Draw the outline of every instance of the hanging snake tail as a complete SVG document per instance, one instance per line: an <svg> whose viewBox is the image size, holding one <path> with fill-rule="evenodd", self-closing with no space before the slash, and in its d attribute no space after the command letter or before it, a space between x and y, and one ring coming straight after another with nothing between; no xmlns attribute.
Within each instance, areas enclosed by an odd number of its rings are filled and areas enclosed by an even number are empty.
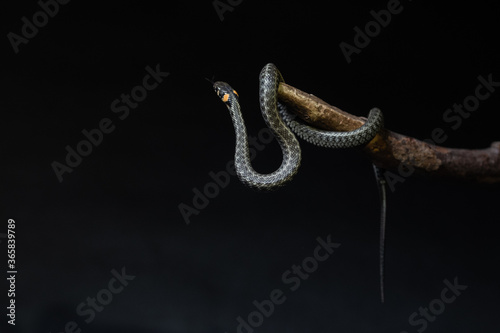
<svg viewBox="0 0 500 333"><path fill-rule="evenodd" d="M384 303L384 261L385 243L386 221L386 181L384 177L382 169L373 164L376 180L378 184L380 201L380 229L379 252L379 261L380 283L380 288L381 302Z"/></svg>
<svg viewBox="0 0 500 333"><path fill-rule="evenodd" d="M286 106L278 102L278 88L280 83L284 82L283 77L274 64L268 63L262 70L259 77L259 95L261 112L267 126L273 133L281 148L283 158L280 167L273 172L266 174L260 174L252 168L247 133L240 106L238 94L228 83L218 81L213 83L214 90L229 110L236 134L235 165L236 172L243 183L251 187L259 189L272 189L283 185L292 179L297 172L301 159L301 151L299 143L295 135L315 145L330 148L349 148L367 144L383 126L384 120L381 110L377 108L371 109L366 122L360 127L352 131L346 132L325 131L317 129L295 120L295 116L288 112ZM385 198L385 181L377 167L374 167L379 187L381 201L380 236L380 277L381 299L384 303L384 255L386 203Z"/></svg>

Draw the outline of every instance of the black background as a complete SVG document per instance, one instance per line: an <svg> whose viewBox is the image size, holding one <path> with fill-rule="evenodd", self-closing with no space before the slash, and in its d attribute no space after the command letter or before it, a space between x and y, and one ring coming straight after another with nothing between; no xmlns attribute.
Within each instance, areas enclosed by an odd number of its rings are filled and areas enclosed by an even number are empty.
<svg viewBox="0 0 500 333"><path fill-rule="evenodd" d="M17 239L16 332L61 332L68 321L76 321L83 332L237 332L237 316L247 317L255 308L252 302L267 299L272 289L283 289L287 298L254 332L416 332L423 325L411 326L408 317L440 296L446 278L469 287L424 329L428 332L498 332L498 296L498 188L410 177L389 194L386 257L386 304L380 304L378 284L378 195L369 161L356 150L326 150L302 143L303 161L299 174L289 185L273 193L260 193L244 187L235 177L187 224L179 210L179 204L193 205L194 187L201 190L212 180L208 173L222 171L234 155L234 132L227 110L205 78L227 81L237 90L250 133L255 136L264 125L258 110L258 73L268 61L276 64L288 83L356 115L365 116L373 106L383 109L388 129L421 139L429 138L434 127L446 130L448 147L485 148L498 139L499 92L494 93L455 131L442 119L444 111L473 93L480 75L500 81L498 42L498 2L480 1L439 5L417 0L400 2L403 10L348 64L338 45L342 42L353 44L355 26L362 28L373 19L369 11L386 9L388 1L342 3L244 1L220 19L211 2L129 2L110 3L69 1L16 55L6 35L10 32L20 34L23 15L30 19L41 8L34 0L2 4L2 43L1 154L1 233L7 232L7 219L15 219ZM64 163L67 145L74 147L84 138L81 131L94 129L102 118L111 118L116 128L60 183L50 165L55 161ZM313 253L318 236L342 244L294 293L282 282L281 274ZM156 67L171 74L123 121L110 109L111 102L142 82L147 66ZM75 311L78 305L107 286L113 269L123 268L136 278L87 324ZM270 172L279 166L281 155L275 141L259 153L253 164L259 172ZM1 332L13 328L6 324L6 239L2 239L2 313Z"/></svg>

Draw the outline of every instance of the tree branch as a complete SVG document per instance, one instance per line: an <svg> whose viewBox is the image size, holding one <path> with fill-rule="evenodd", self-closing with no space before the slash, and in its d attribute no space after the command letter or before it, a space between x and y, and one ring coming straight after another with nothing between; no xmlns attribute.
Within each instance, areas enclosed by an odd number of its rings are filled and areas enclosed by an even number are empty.
<svg viewBox="0 0 500 333"><path fill-rule="evenodd" d="M489 148L481 149L459 149L442 147L393 132L387 129L383 129L367 144L362 148L363 152L378 166L404 177L414 172L418 174L464 180L491 184L500 182L500 141L493 142ZM278 90L278 98L303 120L313 126L327 130L340 131L351 131L364 124L366 118L352 115L328 104L315 96L306 93L285 83L281 83Z"/></svg>

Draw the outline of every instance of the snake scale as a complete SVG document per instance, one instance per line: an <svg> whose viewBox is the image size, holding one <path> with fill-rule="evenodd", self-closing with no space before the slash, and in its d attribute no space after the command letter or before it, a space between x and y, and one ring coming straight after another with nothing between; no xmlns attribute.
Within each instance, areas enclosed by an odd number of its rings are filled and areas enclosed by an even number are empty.
<svg viewBox="0 0 500 333"><path fill-rule="evenodd" d="M267 126L271 129L281 148L283 157L280 167L272 173L262 174L254 170L251 164L248 137L239 102L239 97L236 91L227 83L218 81L213 84L216 93L225 104L230 112L236 136L236 143L234 164L238 177L245 184L253 188L267 190L279 187L290 181L297 172L301 161L301 151L297 136L306 141L315 145L330 148L349 148L364 145L374 138L383 125L384 121L382 113L377 107L370 110L367 121L360 127L352 131L346 132L325 131L314 128L296 120L294 115L287 110L286 106L278 101L277 94L279 84L284 81L282 75L274 64L269 63L261 70L259 78L259 96L262 115ZM385 187L378 168L374 166L376 175L380 185L381 203L380 267L381 289L381 298L383 303L383 262L385 231Z"/></svg>

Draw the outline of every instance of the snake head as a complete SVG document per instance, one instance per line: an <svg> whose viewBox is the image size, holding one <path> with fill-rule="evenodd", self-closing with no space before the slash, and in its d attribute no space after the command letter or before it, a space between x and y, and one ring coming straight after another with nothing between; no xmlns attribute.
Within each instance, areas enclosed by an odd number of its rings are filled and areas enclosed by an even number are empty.
<svg viewBox="0 0 500 333"><path fill-rule="evenodd" d="M235 98L238 99L238 93L228 84L224 82L218 81L213 84L213 86L215 91L221 100L226 104L230 105L230 104Z"/></svg>

